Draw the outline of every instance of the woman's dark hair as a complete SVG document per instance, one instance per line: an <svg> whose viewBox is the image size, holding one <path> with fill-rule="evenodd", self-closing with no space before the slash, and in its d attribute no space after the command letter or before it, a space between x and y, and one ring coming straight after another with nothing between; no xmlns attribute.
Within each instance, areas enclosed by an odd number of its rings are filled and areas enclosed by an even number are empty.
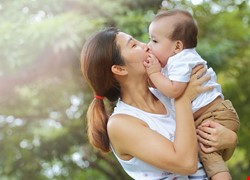
<svg viewBox="0 0 250 180"><path fill-rule="evenodd" d="M154 18L152 22L160 19L166 17L176 16L176 21L174 25L174 29L171 36L169 38L172 40L180 40L183 42L184 46L184 48L194 48L197 46L197 42L198 30L197 24L195 20L191 14L187 11L178 9L171 9L173 10L164 11L166 10L161 10Z"/></svg>
<svg viewBox="0 0 250 180"><path fill-rule="evenodd" d="M81 66L84 78L88 83L92 89L94 95L106 97L109 101L113 102L117 100L120 95L120 87L111 70L112 65L125 65L119 48L116 43L116 36L119 32L119 30L113 27L110 27L98 32L91 37L85 44L82 51L81 56ZM88 135L90 143L96 148L104 152L110 151L110 143L107 132L107 123L109 116L106 111L103 99L98 98L94 98L89 106L87 114L88 128Z"/></svg>

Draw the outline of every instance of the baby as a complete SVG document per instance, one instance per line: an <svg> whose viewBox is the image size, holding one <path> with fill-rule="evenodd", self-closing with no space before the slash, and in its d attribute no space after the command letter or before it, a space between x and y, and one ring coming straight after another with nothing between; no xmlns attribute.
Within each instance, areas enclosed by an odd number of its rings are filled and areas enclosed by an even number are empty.
<svg viewBox="0 0 250 180"><path fill-rule="evenodd" d="M174 9L176 10L163 11L159 12L154 18L149 27L149 34L150 38L149 47L152 53L144 63L151 83L163 94L171 98L177 98L183 93L190 79L191 72L194 67L201 64L207 67L206 63L196 51L198 30L197 25L191 14L186 11ZM229 100L224 100L220 84L216 82L217 77L212 68L207 69L207 74L211 76L211 80L207 82L206 86L214 86L213 90L200 94L192 103L192 110L193 110L196 127L208 119L216 121L237 133L238 131L240 122L237 113ZM200 157L209 178L222 180L231 179L231 176L225 162L227 160L231 157L236 147L231 148L233 149L227 149L217 152L207 154L200 150L199 153ZM203 75L197 75L198 78Z"/></svg>

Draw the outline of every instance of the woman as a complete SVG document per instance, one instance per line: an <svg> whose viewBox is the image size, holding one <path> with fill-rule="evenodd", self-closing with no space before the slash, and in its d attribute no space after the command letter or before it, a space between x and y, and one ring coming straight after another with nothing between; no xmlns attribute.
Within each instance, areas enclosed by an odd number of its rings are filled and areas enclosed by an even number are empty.
<svg viewBox="0 0 250 180"><path fill-rule="evenodd" d="M211 89L211 87L203 87L200 85L210 78L205 76L197 79L195 72L200 76L204 73L204 69L196 68L192 74L191 80L185 92L182 96L175 100L175 114L169 99L160 94L156 89L149 89L147 81L148 77L143 63L147 58L149 54L147 46L128 35L113 28L108 28L94 35L84 46L81 60L83 73L85 78L92 88L95 97L90 106L87 113L88 125L88 135L91 144L102 151L107 152L112 149L115 155L127 173L134 179L175 179L173 178L188 179L196 178L204 179L206 176L202 166L198 161L197 142L192 111L191 110L191 102L198 94ZM103 100L104 96L110 101L118 101L115 109L111 116L107 114ZM200 137L213 138L214 129L209 128L210 124L202 127L198 132ZM232 139L226 143L221 143L218 147L232 144ZM194 174L190 176L184 176L189 174ZM205 133L209 130L210 134Z"/></svg>

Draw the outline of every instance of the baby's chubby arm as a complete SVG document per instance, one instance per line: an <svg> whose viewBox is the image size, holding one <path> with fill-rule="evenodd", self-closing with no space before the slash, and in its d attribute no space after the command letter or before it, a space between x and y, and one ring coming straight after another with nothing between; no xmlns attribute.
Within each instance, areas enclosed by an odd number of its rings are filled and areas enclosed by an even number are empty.
<svg viewBox="0 0 250 180"><path fill-rule="evenodd" d="M184 91L187 85L187 83L172 81L168 78L164 76L161 72L161 65L158 59L152 54L151 53L145 62L144 60L144 65L146 68L146 70L151 82L152 82L155 87L156 88L163 94L171 98L176 98L180 96Z"/></svg>

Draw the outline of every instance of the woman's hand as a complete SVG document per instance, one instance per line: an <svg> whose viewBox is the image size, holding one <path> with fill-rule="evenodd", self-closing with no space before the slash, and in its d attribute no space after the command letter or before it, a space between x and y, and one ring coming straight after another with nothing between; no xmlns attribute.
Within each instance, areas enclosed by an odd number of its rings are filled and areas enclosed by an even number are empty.
<svg viewBox="0 0 250 180"><path fill-rule="evenodd" d="M202 75L206 72L206 68L204 66L200 65L199 65L193 69L192 72L190 79L190 82L189 82L187 87L185 91L182 96L184 96L188 97L191 101L195 99L199 94L213 89L213 87L211 86L203 86L201 85L210 79L210 76L204 76Z"/></svg>
<svg viewBox="0 0 250 180"><path fill-rule="evenodd" d="M197 127L197 131L196 129L197 134L198 142L199 140L201 150L205 152L205 153L209 153L220 150L234 147L237 143L237 137L236 133L216 122L209 120ZM224 159L226 160L233 154L229 154L225 156ZM233 153L233 152L234 151L230 152Z"/></svg>

